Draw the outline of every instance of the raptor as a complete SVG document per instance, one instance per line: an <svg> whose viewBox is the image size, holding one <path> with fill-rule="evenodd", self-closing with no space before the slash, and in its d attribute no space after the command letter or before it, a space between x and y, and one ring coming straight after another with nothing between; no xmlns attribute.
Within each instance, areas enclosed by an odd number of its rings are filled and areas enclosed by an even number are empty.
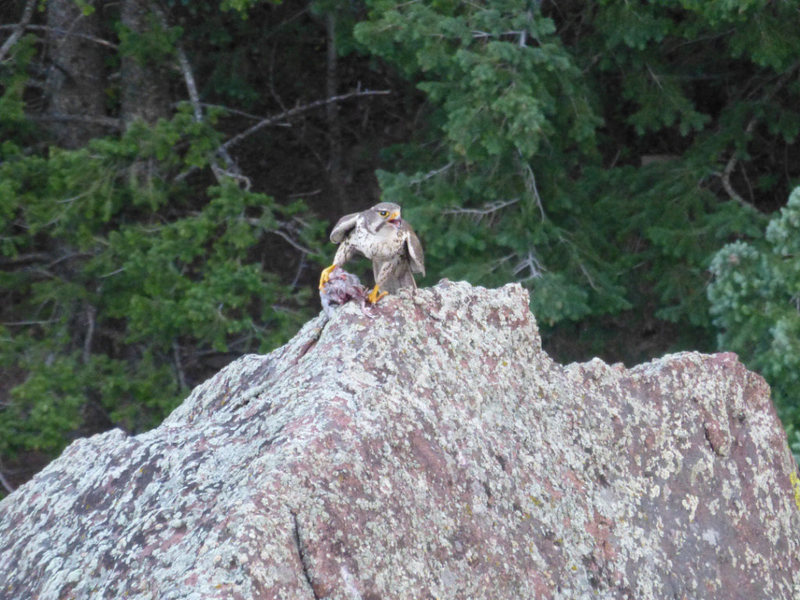
<svg viewBox="0 0 800 600"><path fill-rule="evenodd" d="M320 290L324 287L335 267L341 267L359 253L372 261L375 286L368 296L370 302L375 303L388 293L393 293L402 288L416 288L413 273L425 274L423 249L419 240L413 229L401 216L401 207L394 203L382 202L364 211L346 215L337 222L330 235L330 240L339 245L332 265L323 270L320 279Z"/></svg>

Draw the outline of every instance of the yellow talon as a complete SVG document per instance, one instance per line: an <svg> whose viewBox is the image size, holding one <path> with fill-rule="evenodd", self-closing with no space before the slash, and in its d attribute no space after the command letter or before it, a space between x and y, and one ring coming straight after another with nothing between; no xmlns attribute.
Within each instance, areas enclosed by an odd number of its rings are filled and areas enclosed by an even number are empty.
<svg viewBox="0 0 800 600"><path fill-rule="evenodd" d="M367 297L368 301L373 304L377 303L380 299L389 293L385 291L379 293L379 286L376 284L373 289Z"/></svg>
<svg viewBox="0 0 800 600"><path fill-rule="evenodd" d="M319 289L322 290L323 288L328 282L330 278L330 273L336 268L335 264L324 269L321 273L319 285Z"/></svg>

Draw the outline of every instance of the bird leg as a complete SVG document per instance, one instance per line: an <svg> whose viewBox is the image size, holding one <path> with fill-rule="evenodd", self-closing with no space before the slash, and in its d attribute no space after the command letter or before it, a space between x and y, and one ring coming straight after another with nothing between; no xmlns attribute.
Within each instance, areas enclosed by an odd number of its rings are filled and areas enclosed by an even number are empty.
<svg viewBox="0 0 800 600"><path fill-rule="evenodd" d="M382 298L389 293L385 291L379 293L379 286L380 285L376 284L371 292L368 294L367 299L370 303L374 304L378 302Z"/></svg>
<svg viewBox="0 0 800 600"><path fill-rule="evenodd" d="M330 277L330 273L336 268L337 264L333 264L328 267L324 269L321 273L319 285L319 289L322 290L325 285L329 281Z"/></svg>

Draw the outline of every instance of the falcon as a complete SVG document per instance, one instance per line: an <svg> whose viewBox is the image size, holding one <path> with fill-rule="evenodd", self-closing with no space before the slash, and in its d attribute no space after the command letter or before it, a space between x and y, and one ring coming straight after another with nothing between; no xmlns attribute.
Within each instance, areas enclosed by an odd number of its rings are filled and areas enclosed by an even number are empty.
<svg viewBox="0 0 800 600"><path fill-rule="evenodd" d="M410 225L401 218L401 207L394 203L382 202L365 211L346 215L337 222L330 235L330 240L339 245L332 264L321 272L319 288L323 289L335 267L341 267L359 253L372 261L375 286L367 297L370 303L375 303L388 293L407 287L416 289L416 285L412 272L425 274L423 250L420 241Z"/></svg>

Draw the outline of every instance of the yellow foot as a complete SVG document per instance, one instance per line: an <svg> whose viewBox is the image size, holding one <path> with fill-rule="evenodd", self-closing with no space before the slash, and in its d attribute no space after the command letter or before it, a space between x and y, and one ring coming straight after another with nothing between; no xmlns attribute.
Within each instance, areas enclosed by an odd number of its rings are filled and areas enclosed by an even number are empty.
<svg viewBox="0 0 800 600"><path fill-rule="evenodd" d="M374 304L378 302L382 298L389 293L385 291L379 293L379 286L376 284L372 291L368 294L367 299L370 303Z"/></svg>
<svg viewBox="0 0 800 600"><path fill-rule="evenodd" d="M322 290L325 284L329 281L330 277L330 273L335 269L336 265L331 265L323 270L321 273L319 285L319 289Z"/></svg>

